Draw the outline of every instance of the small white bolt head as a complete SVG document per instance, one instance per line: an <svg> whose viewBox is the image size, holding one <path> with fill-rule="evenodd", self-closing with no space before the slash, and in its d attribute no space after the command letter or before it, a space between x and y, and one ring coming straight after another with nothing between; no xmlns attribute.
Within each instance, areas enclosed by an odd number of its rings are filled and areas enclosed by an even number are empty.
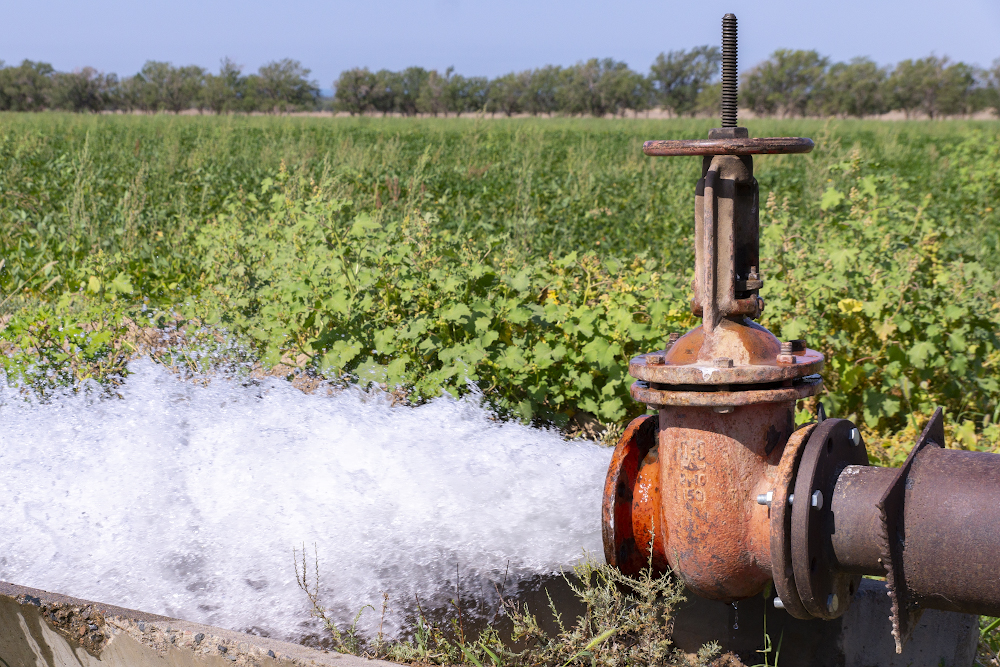
<svg viewBox="0 0 1000 667"><path fill-rule="evenodd" d="M822 509L823 505L823 494L819 489L813 492L811 499L811 506L818 510Z"/></svg>
<svg viewBox="0 0 1000 667"><path fill-rule="evenodd" d="M773 601L773 606L776 608L781 609L785 609L784 604L780 597L775 597Z"/></svg>
<svg viewBox="0 0 1000 667"><path fill-rule="evenodd" d="M756 498L756 502L760 505L770 506L772 502L773 498L773 491L769 491L764 494L758 494Z"/></svg>
<svg viewBox="0 0 1000 667"><path fill-rule="evenodd" d="M861 444L861 438L859 430L857 427L851 429L850 437L854 445L857 446Z"/></svg>
<svg viewBox="0 0 1000 667"><path fill-rule="evenodd" d="M830 613L834 613L837 611L839 604L839 599L837 594L829 594L827 602L827 606Z"/></svg>
<svg viewBox="0 0 1000 667"><path fill-rule="evenodd" d="M794 501L794 493L792 493L788 495L788 503L789 505L793 505Z"/></svg>

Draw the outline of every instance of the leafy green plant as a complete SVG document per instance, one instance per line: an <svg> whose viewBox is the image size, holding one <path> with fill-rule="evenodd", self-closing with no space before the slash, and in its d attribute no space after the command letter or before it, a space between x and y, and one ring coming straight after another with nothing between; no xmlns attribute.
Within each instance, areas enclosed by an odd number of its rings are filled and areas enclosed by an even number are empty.
<svg viewBox="0 0 1000 667"><path fill-rule="evenodd" d="M1000 618L993 618L984 616L980 618L980 639L977 652L977 664L986 667L995 667L1000 664Z"/></svg>
<svg viewBox="0 0 1000 667"><path fill-rule="evenodd" d="M0 304L8 375L67 386L86 377L113 384L124 372L130 321L191 332L205 328L243 345L238 357L256 357L266 366L341 382L375 382L413 401L477 386L504 413L566 426L581 417L617 425L643 409L628 397L627 359L636 352L659 349L667 333L697 324L687 309L692 262L691 192L699 168L696 160L644 158L639 147L644 138L700 136L712 121L313 120L261 118L88 117L5 115L0 140ZM877 460L897 461L907 433L942 404L956 446L995 450L1000 412L995 368L1000 307L993 296L1000 271L1000 124L988 123L759 122L753 133L814 135L818 147L811 155L761 157L754 172L761 183L765 324L784 338L802 337L827 356L825 408L863 424ZM83 330L87 338L113 332L102 344L124 355L121 362L69 363L64 338L49 334L29 340L24 332L36 321L53 333Z"/></svg>

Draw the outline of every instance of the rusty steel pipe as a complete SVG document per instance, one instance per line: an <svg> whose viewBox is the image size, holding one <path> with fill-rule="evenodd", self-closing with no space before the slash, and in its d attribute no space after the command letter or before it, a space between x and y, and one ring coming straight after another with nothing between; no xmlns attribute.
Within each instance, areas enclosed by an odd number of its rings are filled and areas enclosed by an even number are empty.
<svg viewBox="0 0 1000 667"><path fill-rule="evenodd" d="M902 567L904 579L913 601L919 607L1000 617L1000 569L997 564L1000 553L1000 454L949 450L934 446L926 448L916 456L906 481L902 526Z"/></svg>
<svg viewBox="0 0 1000 667"><path fill-rule="evenodd" d="M830 504L831 522L830 528L831 544L837 568L841 571L854 574L884 576L881 541L882 523L877 504L895 478L895 472L890 469L870 466L850 465L844 468L837 480Z"/></svg>

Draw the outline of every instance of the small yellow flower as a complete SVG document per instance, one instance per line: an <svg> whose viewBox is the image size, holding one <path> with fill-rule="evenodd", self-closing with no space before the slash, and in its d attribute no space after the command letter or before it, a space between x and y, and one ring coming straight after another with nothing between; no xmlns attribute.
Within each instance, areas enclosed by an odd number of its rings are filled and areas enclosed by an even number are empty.
<svg viewBox="0 0 1000 667"><path fill-rule="evenodd" d="M863 303L853 298L849 298L838 301L838 308L845 313L856 313L862 311L863 307Z"/></svg>

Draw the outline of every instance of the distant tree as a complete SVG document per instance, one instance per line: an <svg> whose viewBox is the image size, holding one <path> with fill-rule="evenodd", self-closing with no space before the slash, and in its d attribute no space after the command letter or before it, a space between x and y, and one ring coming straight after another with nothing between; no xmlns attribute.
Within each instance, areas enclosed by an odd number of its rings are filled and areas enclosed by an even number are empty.
<svg viewBox="0 0 1000 667"><path fill-rule="evenodd" d="M381 112L385 115L397 111L399 106L397 99L402 89L402 77L399 73L384 69L375 73L375 82L371 97L374 109Z"/></svg>
<svg viewBox="0 0 1000 667"><path fill-rule="evenodd" d="M544 114L552 114L558 110L558 93L564 77L563 68L551 65L531 71L525 86L521 104L523 109L533 115Z"/></svg>
<svg viewBox="0 0 1000 667"><path fill-rule="evenodd" d="M113 96L118 82L115 74L106 75L89 66L70 73L55 73L52 78L51 103L53 108L77 112L99 112L114 105Z"/></svg>
<svg viewBox="0 0 1000 667"><path fill-rule="evenodd" d="M805 116L814 109L815 103L820 100L828 59L813 51L778 49L767 60L751 69L742 79L741 96L743 103L757 113Z"/></svg>
<svg viewBox="0 0 1000 667"><path fill-rule="evenodd" d="M454 68L449 67L443 77L435 70L429 71L425 79L421 82L415 103L417 111L421 113L428 113L434 116L448 111L448 85Z"/></svg>
<svg viewBox="0 0 1000 667"><path fill-rule="evenodd" d="M993 63L991 68L987 70L983 73L983 80L985 95L983 96L984 102L983 107L988 108L992 108L997 115L1000 115L1000 58L997 58Z"/></svg>
<svg viewBox="0 0 1000 667"><path fill-rule="evenodd" d="M19 66L0 68L0 109L15 111L38 111L49 107L51 103L52 81L54 69L51 65L47 63L24 60Z"/></svg>
<svg viewBox="0 0 1000 667"><path fill-rule="evenodd" d="M395 97L397 110L408 116L414 115L418 112L417 101L420 91L429 76L428 71L420 67L409 67L402 72L396 81L399 87Z"/></svg>
<svg viewBox="0 0 1000 667"><path fill-rule="evenodd" d="M570 114L582 114L603 115L604 109L600 107L600 101L596 93L597 82L600 76L601 65L599 59L591 59L585 62L579 62L565 69L562 83L557 94L558 107L560 112Z"/></svg>
<svg viewBox="0 0 1000 667"><path fill-rule="evenodd" d="M840 62L831 65L826 74L818 106L822 112L829 115L862 117L882 113L888 109L885 93L885 84L888 78L888 70L880 67L869 58L856 58L847 63Z"/></svg>
<svg viewBox="0 0 1000 667"><path fill-rule="evenodd" d="M373 98L376 87L376 76L366 68L355 68L350 70L343 71L333 85L335 92L334 97L335 107L339 110L348 112L352 115L361 114L376 107Z"/></svg>
<svg viewBox="0 0 1000 667"><path fill-rule="evenodd" d="M648 90L645 78L630 70L626 63L607 59L592 59L577 64L564 70L563 83L557 95L558 104L560 111L572 114L587 114L599 117L609 113L619 113L626 108L636 108L643 103L642 97Z"/></svg>
<svg viewBox="0 0 1000 667"><path fill-rule="evenodd" d="M522 104L527 88L527 84L530 77L530 72L512 73L492 79L489 85L487 106L490 112L495 113L499 112L509 116L522 111Z"/></svg>
<svg viewBox="0 0 1000 667"><path fill-rule="evenodd" d="M452 93L450 94L454 100L455 109L458 113L469 112L482 112L487 106L490 83L486 77L463 77L453 76L451 86Z"/></svg>
<svg viewBox="0 0 1000 667"><path fill-rule="evenodd" d="M652 88L647 78L629 68L626 63L606 60L597 84L596 91L600 101L600 107L607 113L624 116L627 110L639 111L649 108L652 96Z"/></svg>
<svg viewBox="0 0 1000 667"><path fill-rule="evenodd" d="M964 63L951 63L947 57L931 56L917 60L906 60L899 62L886 82L890 104L893 108L903 110L907 117L918 111L924 113L931 118L944 114L968 113L970 107L971 93L976 84L975 70Z"/></svg>
<svg viewBox="0 0 1000 667"><path fill-rule="evenodd" d="M242 75L242 67L227 57L221 61L220 69L218 75L206 74L199 102L200 107L207 108L218 114L244 110L243 105L245 94L245 79Z"/></svg>
<svg viewBox="0 0 1000 667"><path fill-rule="evenodd" d="M677 116L695 114L699 109L699 97L705 89L718 75L721 56L719 49L713 46L699 46L688 51L682 50L659 54L651 67L649 78L657 103Z"/></svg>
<svg viewBox="0 0 1000 667"><path fill-rule="evenodd" d="M458 74L451 74L448 78L443 93L445 107L446 111L459 115L464 112L468 111L466 99L469 80L463 76ZM448 72L451 72L453 68L449 68Z"/></svg>
<svg viewBox="0 0 1000 667"><path fill-rule="evenodd" d="M715 83L709 84L704 87L699 94L696 103L695 113L717 116L721 114L721 80Z"/></svg>
<svg viewBox="0 0 1000 667"><path fill-rule="evenodd" d="M147 61L138 74L131 78L126 87L130 105L146 111L171 111L175 113L191 108L201 95L205 73L201 67L194 65L176 68L170 62Z"/></svg>
<svg viewBox="0 0 1000 667"><path fill-rule="evenodd" d="M975 112L975 98L973 94L977 84L977 71L975 67L962 62L946 65L941 73L942 83L937 95L937 112L943 115L966 114Z"/></svg>
<svg viewBox="0 0 1000 667"><path fill-rule="evenodd" d="M258 69L257 80L253 82L254 94L259 108L270 113L275 112L315 108L319 93L318 85L307 78L311 71L296 60L287 58L267 63Z"/></svg>

